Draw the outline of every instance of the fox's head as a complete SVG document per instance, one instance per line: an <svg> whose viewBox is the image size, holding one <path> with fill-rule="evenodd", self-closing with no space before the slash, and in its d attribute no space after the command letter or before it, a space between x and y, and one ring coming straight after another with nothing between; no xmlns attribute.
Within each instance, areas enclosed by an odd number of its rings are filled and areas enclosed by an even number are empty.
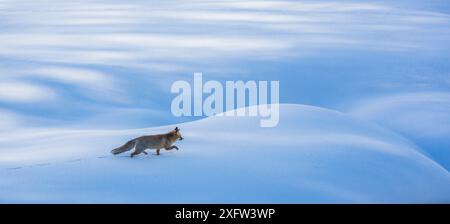
<svg viewBox="0 0 450 224"><path fill-rule="evenodd" d="M174 130L175 135L176 135L179 140L183 140L184 139L181 134L180 130L177 126Z"/></svg>

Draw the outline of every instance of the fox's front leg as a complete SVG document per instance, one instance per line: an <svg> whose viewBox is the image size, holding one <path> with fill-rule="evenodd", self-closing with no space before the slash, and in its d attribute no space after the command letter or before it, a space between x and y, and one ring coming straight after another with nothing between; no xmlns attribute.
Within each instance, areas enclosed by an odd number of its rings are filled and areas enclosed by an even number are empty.
<svg viewBox="0 0 450 224"><path fill-rule="evenodd" d="M178 147L174 145L174 146L167 147L164 149L169 150L175 149L178 150L180 149Z"/></svg>
<svg viewBox="0 0 450 224"><path fill-rule="evenodd" d="M160 155L160 149L157 149L156 151L157 155Z"/></svg>

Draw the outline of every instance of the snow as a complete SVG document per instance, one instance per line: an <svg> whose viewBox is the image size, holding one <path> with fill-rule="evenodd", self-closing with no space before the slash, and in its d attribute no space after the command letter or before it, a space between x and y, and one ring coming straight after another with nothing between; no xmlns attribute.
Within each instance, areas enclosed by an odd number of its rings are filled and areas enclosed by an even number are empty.
<svg viewBox="0 0 450 224"><path fill-rule="evenodd" d="M192 122L168 126L129 130L86 130L38 129L16 130L0 135L0 202L7 203L219 203L421 203L450 201L450 173L423 149L404 137L371 121L328 109L304 105L282 104L280 108L280 124L275 128L259 128L259 117L212 117ZM134 158L129 158L129 152L115 156L109 154L110 150L137 136L167 132L176 126L180 127L184 140L176 143L180 151L163 151L158 157L153 150L146 156L142 154Z"/></svg>
<svg viewBox="0 0 450 224"><path fill-rule="evenodd" d="M352 112L353 115L363 119L375 122L396 132L407 138L422 148L431 157L438 162L448 170L450 169L450 137L450 107L450 94L442 92L416 92L418 93L399 94L390 96L380 97L373 100L368 100L362 105L355 108Z"/></svg>

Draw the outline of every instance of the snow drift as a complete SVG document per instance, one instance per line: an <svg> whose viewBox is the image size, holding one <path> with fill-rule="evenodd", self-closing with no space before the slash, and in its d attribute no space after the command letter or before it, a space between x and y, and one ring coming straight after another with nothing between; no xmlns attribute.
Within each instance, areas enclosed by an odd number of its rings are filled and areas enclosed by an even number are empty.
<svg viewBox="0 0 450 224"><path fill-rule="evenodd" d="M137 136L170 131L176 125L134 130L19 130L3 134L0 138L0 202L16 202L46 203L51 202L74 203L229 203L407 203L450 202L450 173L417 146L395 133L369 122L334 111L311 106L282 104L280 108L280 124L275 128L259 128L259 117L212 117L190 123L178 124L185 140L177 143L180 151L162 151L162 156L156 156L154 152L131 159L127 153L115 156L109 154L110 150Z"/></svg>
<svg viewBox="0 0 450 224"><path fill-rule="evenodd" d="M380 97L372 100L367 100L360 106L351 111L352 115L377 123L404 136L426 151L428 155L439 163L449 171L450 167L450 94L441 92L420 92L418 93L411 93Z"/></svg>

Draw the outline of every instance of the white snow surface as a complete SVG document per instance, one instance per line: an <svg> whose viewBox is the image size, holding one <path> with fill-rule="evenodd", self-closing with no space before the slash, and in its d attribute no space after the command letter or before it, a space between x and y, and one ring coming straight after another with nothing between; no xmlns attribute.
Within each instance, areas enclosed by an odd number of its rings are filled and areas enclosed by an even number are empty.
<svg viewBox="0 0 450 224"><path fill-rule="evenodd" d="M260 117L211 117L193 122L167 126L130 130L85 130L37 129L17 130L0 134L0 202L5 203L304 203L450 203L450 173L418 146L399 135L373 123L335 111L306 105L281 104L280 109L280 124L274 128L259 128ZM154 150L147 150L150 154L129 158L130 151L113 157L109 151L138 136L163 133L172 130L175 126L179 127L185 140L176 143L180 151L162 151L161 156L156 156Z"/></svg>

